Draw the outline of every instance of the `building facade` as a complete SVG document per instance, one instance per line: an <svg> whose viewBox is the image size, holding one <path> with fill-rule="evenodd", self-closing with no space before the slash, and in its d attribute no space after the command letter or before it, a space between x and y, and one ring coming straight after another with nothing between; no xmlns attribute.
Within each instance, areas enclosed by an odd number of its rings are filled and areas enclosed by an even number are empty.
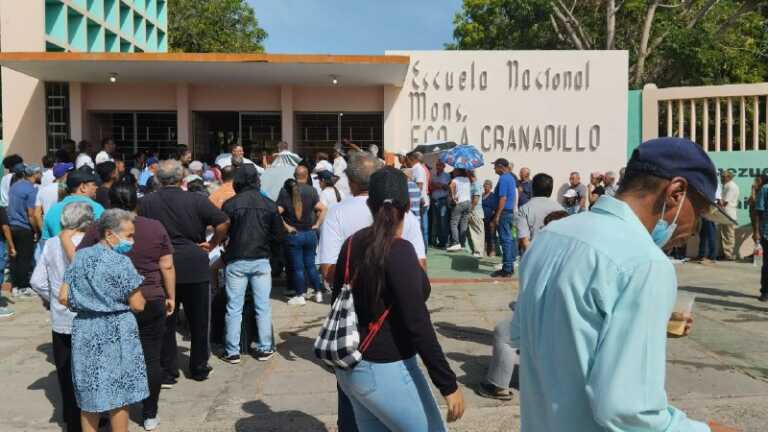
<svg viewBox="0 0 768 432"><path fill-rule="evenodd" d="M0 0L0 46L3 52L92 52L117 53L166 52L168 44L167 27L168 5L166 0ZM69 83L57 81L45 82L3 67L2 74L3 153L18 153L30 160L39 160L42 150L59 147L64 140L71 136L71 128Z"/></svg>

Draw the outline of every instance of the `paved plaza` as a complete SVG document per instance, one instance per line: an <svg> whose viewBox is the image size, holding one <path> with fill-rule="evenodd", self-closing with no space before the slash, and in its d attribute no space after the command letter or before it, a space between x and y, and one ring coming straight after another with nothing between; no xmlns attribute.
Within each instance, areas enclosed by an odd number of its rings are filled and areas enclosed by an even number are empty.
<svg viewBox="0 0 768 432"><path fill-rule="evenodd" d="M694 333L688 338L669 340L668 348L667 388L673 404L684 409L697 419L713 419L736 426L745 431L764 431L768 404L768 305L756 301L760 270L746 263L720 263L710 266L687 264L678 266L681 290L697 295ZM304 307L288 307L283 301L274 300L273 311L278 355L265 363L246 357L241 365L229 365L215 358L210 359L215 372L208 381L201 383L182 378L175 388L161 392L160 431L335 431L336 409L335 377L315 361L311 346L329 306L310 302ZM492 331L495 323L509 315L509 304L517 294L517 281L494 282L487 276L494 266L492 261L475 259L463 254L449 256L434 250L430 257L430 274L435 282L429 304L441 344L464 389L468 407L464 419L450 426L453 431L519 431L519 400L506 403L480 398L473 389L483 378L491 355ZM49 317L37 300L14 304L17 316L0 322L0 379L3 397L0 406L0 431L60 431L59 395L52 357ZM133 410L131 430L140 431L138 410ZM188 341L180 343L183 366L188 360ZM284 289L275 287L273 299Z"/></svg>

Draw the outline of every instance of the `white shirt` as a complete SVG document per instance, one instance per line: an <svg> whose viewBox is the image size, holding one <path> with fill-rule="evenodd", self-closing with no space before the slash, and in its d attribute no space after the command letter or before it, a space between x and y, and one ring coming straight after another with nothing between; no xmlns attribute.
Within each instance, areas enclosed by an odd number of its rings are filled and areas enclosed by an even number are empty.
<svg viewBox="0 0 768 432"><path fill-rule="evenodd" d="M59 183L51 183L50 185L39 187L35 202L35 207L42 207L43 211L43 214L46 214L51 206L59 201Z"/></svg>
<svg viewBox="0 0 768 432"><path fill-rule="evenodd" d="M345 171L347 168L347 163L343 157L340 156L333 160L333 171L334 175L341 177L343 175L345 175Z"/></svg>
<svg viewBox="0 0 768 432"><path fill-rule="evenodd" d="M221 157L221 154L216 160L215 164L217 165L222 169L232 164L231 159L231 154L227 157ZM242 165L250 164L255 166L259 174L264 174L264 169L253 162L250 159L244 158L243 159Z"/></svg>
<svg viewBox="0 0 768 432"><path fill-rule="evenodd" d="M114 159L104 150L102 150L96 155L95 159L95 163L98 164L109 161L113 161L114 163Z"/></svg>
<svg viewBox="0 0 768 432"><path fill-rule="evenodd" d="M55 180L52 169L48 169L43 172L40 185L41 187L46 186L54 182Z"/></svg>
<svg viewBox="0 0 768 432"><path fill-rule="evenodd" d="M346 197L344 195L340 190L339 195L341 196L341 200L337 200L336 193L333 187L327 187L320 192L319 196L320 202L324 204L328 208L337 204Z"/></svg>
<svg viewBox="0 0 768 432"><path fill-rule="evenodd" d="M76 314L72 312L66 307L59 303L58 299L60 287L63 281L63 275L69 264L64 251L61 245L60 238L56 236L51 238L46 241L41 255L30 279L30 284L33 290L41 297L50 303L51 322L53 331L60 334L71 334L72 328L72 322ZM76 247L84 237L83 232L73 235L72 240Z"/></svg>
<svg viewBox="0 0 768 432"><path fill-rule="evenodd" d="M319 248L319 263L335 265L345 240L358 231L369 226L373 223L373 217L367 205L368 196L352 196L342 201L329 209L321 228ZM406 211L402 238L406 240L412 244L419 259L425 258L425 248L419 220L410 212Z"/></svg>
<svg viewBox="0 0 768 432"><path fill-rule="evenodd" d="M461 203L471 201L471 184L470 180L466 177L456 177L451 181L455 184L456 194L456 202Z"/></svg>
<svg viewBox="0 0 768 432"><path fill-rule="evenodd" d="M723 185L722 190L722 201L726 202L725 210L726 214L734 219L738 218L737 217L737 211L739 198L740 194L740 190L737 184L732 180Z"/></svg>
<svg viewBox="0 0 768 432"><path fill-rule="evenodd" d="M89 167L93 168L95 167L94 163L92 159L88 154L84 153L80 153L77 157L75 163L75 168L78 169L85 165L89 166Z"/></svg>
<svg viewBox="0 0 768 432"><path fill-rule="evenodd" d="M4 207L8 207L8 197L12 179L13 175L12 173L8 173L3 176L2 180L0 180L0 206Z"/></svg>
<svg viewBox="0 0 768 432"><path fill-rule="evenodd" d="M412 167L412 171L413 179L417 184L421 183L421 191L422 205L425 207L429 207L430 199L429 201L428 192L427 175L425 166L421 163L417 163Z"/></svg>

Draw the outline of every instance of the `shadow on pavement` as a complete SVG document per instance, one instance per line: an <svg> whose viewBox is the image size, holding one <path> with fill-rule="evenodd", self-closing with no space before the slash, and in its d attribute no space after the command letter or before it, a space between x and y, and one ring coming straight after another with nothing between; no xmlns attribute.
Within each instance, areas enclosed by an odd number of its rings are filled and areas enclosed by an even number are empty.
<svg viewBox="0 0 768 432"><path fill-rule="evenodd" d="M447 358L460 364L460 369L465 373L462 375L457 373L457 380L462 384L469 388L476 390L480 383L484 381L491 358L491 355L482 355L476 356L463 353L452 352L446 354Z"/></svg>
<svg viewBox="0 0 768 432"><path fill-rule="evenodd" d="M735 308L764 313L768 313L768 308L742 303L728 301L701 297L703 298L697 298L695 302L710 305L725 307Z"/></svg>
<svg viewBox="0 0 768 432"><path fill-rule="evenodd" d="M243 404L242 409L253 416L236 421L234 430L238 432L249 432L262 431L287 432L300 431L304 432L327 431L325 424L314 417L298 410L280 411L272 411L268 405L260 401L251 401Z"/></svg>
<svg viewBox="0 0 768 432"><path fill-rule="evenodd" d="M764 378L768 377L768 368L752 367L734 366L723 364L717 364L697 362L678 360L668 360L669 364L692 367L697 370L704 369L711 369L719 371L736 370L740 370L746 372L750 375L754 376L756 375Z"/></svg>
<svg viewBox="0 0 768 432"><path fill-rule="evenodd" d="M333 372L322 364L317 358L314 353L314 346L315 338L299 335L302 329L279 332L280 339L283 340L275 346L277 351L286 361L295 361L299 358L314 364L325 372L333 374ZM304 329L310 329L316 326L308 326Z"/></svg>
<svg viewBox="0 0 768 432"><path fill-rule="evenodd" d="M43 390L46 397L51 404L53 409L49 422L58 424L63 426L61 419L62 415L60 407L61 406L60 393L57 374L55 370L44 377L38 379L27 387L28 390ZM53 365L54 361L52 347L52 343L45 343L38 346L36 350L41 353L46 355L46 361Z"/></svg>
<svg viewBox="0 0 768 432"><path fill-rule="evenodd" d="M438 333L445 337L462 341L469 341L489 345L493 345L493 331L484 328L460 326L447 322L435 322L433 325Z"/></svg>
<svg viewBox="0 0 768 432"><path fill-rule="evenodd" d="M749 295L741 292L736 291L705 287L685 286L680 286L679 290L691 293L721 297L736 297L749 298L753 299L757 298L757 294L753 295Z"/></svg>
<svg viewBox="0 0 768 432"><path fill-rule="evenodd" d="M479 274L488 276L491 272L480 269L480 263L479 259L472 256L466 255L453 255L449 254L448 256L451 260L451 270Z"/></svg>

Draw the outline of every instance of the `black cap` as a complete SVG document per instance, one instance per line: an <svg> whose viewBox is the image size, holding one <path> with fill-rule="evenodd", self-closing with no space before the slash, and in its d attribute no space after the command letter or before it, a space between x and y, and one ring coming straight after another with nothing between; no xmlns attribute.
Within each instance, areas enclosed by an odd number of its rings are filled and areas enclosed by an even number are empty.
<svg viewBox="0 0 768 432"><path fill-rule="evenodd" d="M86 167L81 167L81 168L69 172L66 182L67 187L70 191L75 189L79 186L84 183L96 183L97 181L96 176L94 175L92 170Z"/></svg>
<svg viewBox="0 0 768 432"><path fill-rule="evenodd" d="M497 158L493 163L494 167L495 166L509 167L509 162L507 159L503 158Z"/></svg>
<svg viewBox="0 0 768 432"><path fill-rule="evenodd" d="M716 169L712 161L702 147L688 139L671 137L648 140L635 149L627 165L627 171L642 172L666 179L677 177L685 178L691 188L698 192L711 206L702 216L717 223L730 223L735 224L736 222L724 213L716 203L716 193L718 186L718 177Z"/></svg>
<svg viewBox="0 0 768 432"><path fill-rule="evenodd" d="M316 173L317 179L323 181L326 183L331 183L333 180L333 173L327 170L323 170Z"/></svg>
<svg viewBox="0 0 768 432"><path fill-rule="evenodd" d="M386 202L391 202L396 208L406 209L410 208L410 203L407 180L403 172L393 167L385 167L371 174L368 191L369 195L368 201L371 208L378 208Z"/></svg>

